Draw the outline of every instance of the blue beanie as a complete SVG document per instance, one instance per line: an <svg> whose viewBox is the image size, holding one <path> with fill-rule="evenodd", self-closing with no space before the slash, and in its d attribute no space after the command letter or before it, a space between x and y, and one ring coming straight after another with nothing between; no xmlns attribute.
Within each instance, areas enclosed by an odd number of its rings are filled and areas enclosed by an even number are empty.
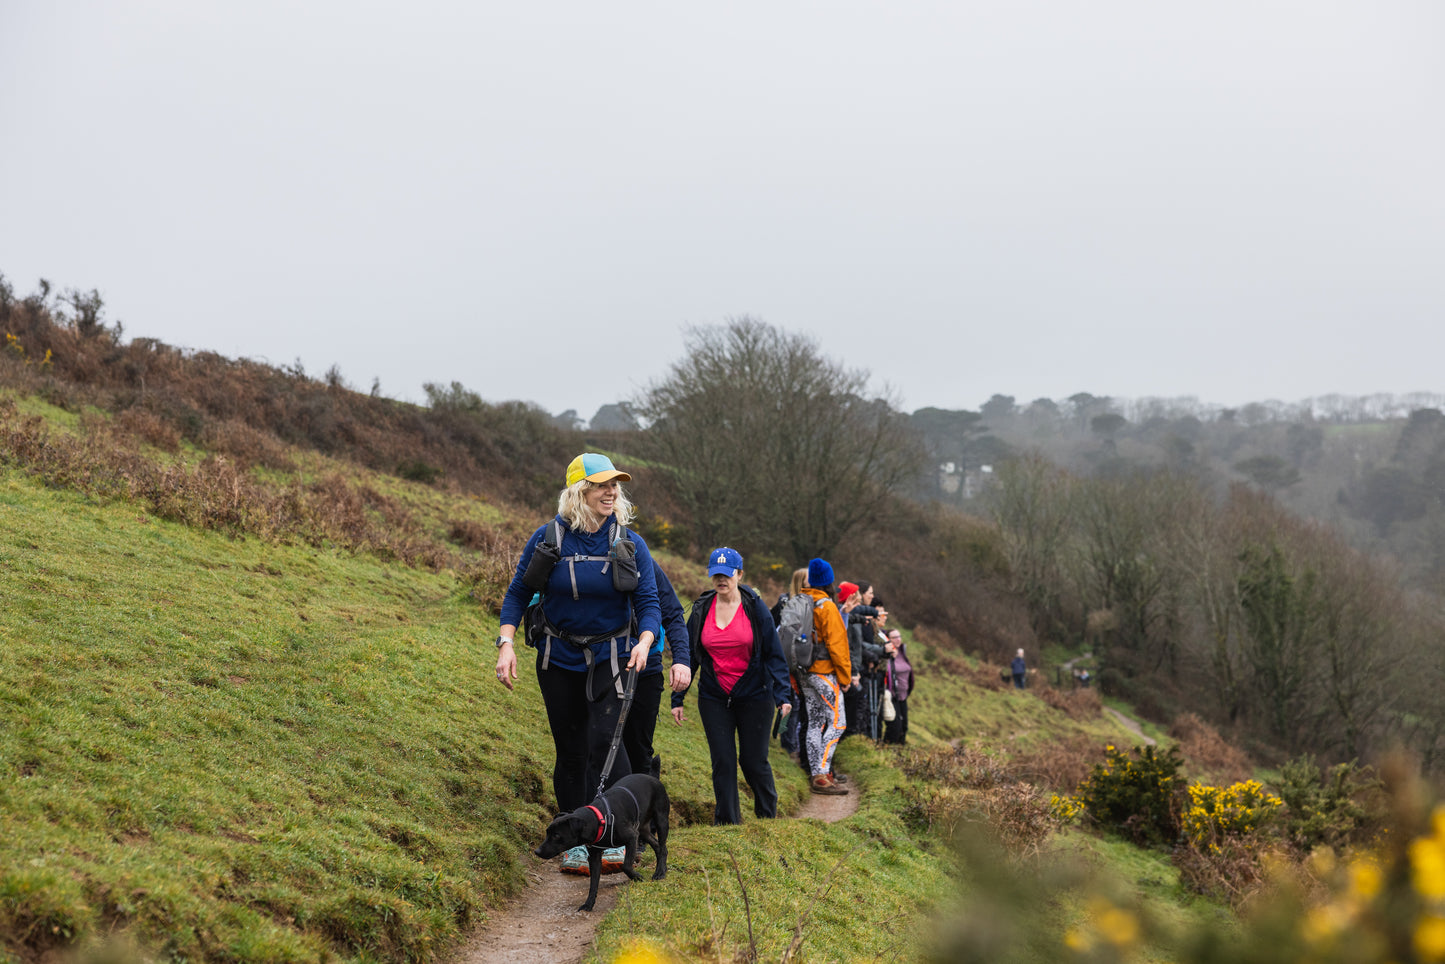
<svg viewBox="0 0 1445 964"><path fill-rule="evenodd" d="M808 582L810 587L824 589L832 585L834 578L833 569L828 562L820 558L813 558L808 565Z"/></svg>

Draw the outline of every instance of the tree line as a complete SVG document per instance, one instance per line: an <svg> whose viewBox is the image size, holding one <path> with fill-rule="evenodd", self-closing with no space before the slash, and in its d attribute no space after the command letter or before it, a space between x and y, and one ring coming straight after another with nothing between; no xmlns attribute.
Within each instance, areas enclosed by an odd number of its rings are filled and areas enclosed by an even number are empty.
<svg viewBox="0 0 1445 964"><path fill-rule="evenodd" d="M1276 421L1268 412L1216 413L1211 424L1190 413L1137 427L1105 400L1082 394L1050 409L1037 402L1024 412L997 396L978 413L929 409L907 415L889 397L867 393L867 373L831 362L811 339L746 318L689 332L686 354L633 404L651 428L636 443L657 468L699 546L724 542L793 563L873 539L878 528L902 517L900 503L938 497L928 487L942 461L975 458L985 437L996 481L971 509L988 514L1002 559L995 567L976 532L965 540L975 568L955 570L953 586L917 578L928 560L918 557L911 581L958 594L959 581L1002 572L1008 596L1022 604L1032 639L1092 649L1101 664L1100 684L1165 719L1188 709L1232 727L1268 755L1310 753L1332 759L1375 755L1394 740L1408 742L1433 765L1445 722L1433 691L1445 664L1434 643L1443 630L1438 596L1408 583L1400 566L1351 544L1350 532L1303 517L1281 495L1292 483L1268 484L1269 464L1247 465L1277 447L1287 469L1315 466L1324 457L1326 426ZM1445 464L1445 420L1431 410L1415 410L1391 446L1376 440L1376 455L1425 481ZM979 625L1009 620L970 618L951 611L958 624L939 627L990 656L1014 630L976 636ZM935 501L923 514L925 557L948 558L932 533L948 529L953 511ZM1054 433L1074 448L1025 447L992 434L990 424L1018 429L1030 418L1035 441ZM971 596L971 606L1009 610L991 588ZM1235 458L1231 472L1222 472L1208 452ZM1145 438L1159 450L1144 456Z"/></svg>
<svg viewBox="0 0 1445 964"><path fill-rule="evenodd" d="M1445 628L1437 596L1404 589L1396 566L1354 548L1327 526L1293 515L1268 492L1236 483L1221 497L1196 478L1159 469L1110 478L1079 476L1037 455L1006 461L987 502L1004 538L1014 589L1026 600L1034 627L1045 638L1087 646L1101 659L1100 684L1163 717L1187 708L1233 726L1261 747L1338 759L1375 755L1396 741L1415 747L1431 767L1438 763L1445 720L1437 695L1445 660L1437 642Z"/></svg>

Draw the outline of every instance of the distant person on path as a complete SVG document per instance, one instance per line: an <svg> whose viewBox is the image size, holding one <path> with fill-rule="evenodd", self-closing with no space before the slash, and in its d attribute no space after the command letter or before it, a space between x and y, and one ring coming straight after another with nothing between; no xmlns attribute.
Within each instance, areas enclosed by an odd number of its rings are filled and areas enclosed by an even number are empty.
<svg viewBox="0 0 1445 964"><path fill-rule="evenodd" d="M768 819L777 816L777 795L768 755L775 709L785 716L791 712L793 698L776 625L768 608L756 591L742 583L743 559L734 549L721 547L710 552L708 573L715 588L703 593L693 604L687 628L689 637L699 642L692 649L692 665L698 677L698 711L710 752L715 803L714 825L742 823L737 781L739 767L753 795L755 816ZM685 691L672 696L672 715L679 726L685 721Z"/></svg>
<svg viewBox="0 0 1445 964"><path fill-rule="evenodd" d="M1015 688L1021 690L1025 688L1026 666L1024 655L1024 650L1020 647L1011 663L1011 669L1012 677Z"/></svg>
<svg viewBox="0 0 1445 964"><path fill-rule="evenodd" d="M885 723L883 742L891 744L905 744L908 728L908 700L914 687L915 674L899 630L893 629L888 631L884 648L888 660L887 685L893 701L895 718Z"/></svg>
<svg viewBox="0 0 1445 964"><path fill-rule="evenodd" d="M811 776L810 787L813 793L836 795L848 793L831 774L833 754L847 723L841 694L852 680L848 638L840 611L833 604L815 607L813 614L814 639L824 653L811 664L801 683L807 707L808 727L804 735ZM830 600L834 575L831 565L820 557L809 562L806 586L803 591L816 600Z"/></svg>
<svg viewBox="0 0 1445 964"><path fill-rule="evenodd" d="M625 528L635 513L621 486L631 476L616 469L606 456L589 453L576 457L567 468L555 519L538 529L526 543L501 607L496 680L510 690L519 676L513 636L526 616L528 644L537 648L536 673L554 743L553 787L559 814L584 807L594 796L621 707L625 670L644 670L650 649L661 628L656 578L650 552L641 536ZM627 753L618 753L608 784L632 772ZM538 605L528 604L540 593Z"/></svg>

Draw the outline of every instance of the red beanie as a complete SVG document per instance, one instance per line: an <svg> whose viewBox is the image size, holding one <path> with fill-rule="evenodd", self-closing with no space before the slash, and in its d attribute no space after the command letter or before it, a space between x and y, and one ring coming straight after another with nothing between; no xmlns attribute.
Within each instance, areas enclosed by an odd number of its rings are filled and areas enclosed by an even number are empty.
<svg viewBox="0 0 1445 964"><path fill-rule="evenodd" d="M858 586L851 582L841 582L838 587L838 600L840 604L845 603L851 596L859 591Z"/></svg>

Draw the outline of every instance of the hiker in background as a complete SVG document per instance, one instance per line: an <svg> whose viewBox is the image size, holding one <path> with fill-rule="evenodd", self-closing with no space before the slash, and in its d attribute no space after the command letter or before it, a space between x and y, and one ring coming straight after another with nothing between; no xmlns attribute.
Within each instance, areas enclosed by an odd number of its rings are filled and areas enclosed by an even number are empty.
<svg viewBox="0 0 1445 964"><path fill-rule="evenodd" d="M602 769L623 703L623 677L626 669L644 670L652 643L660 630L660 609L651 554L641 536L626 529L635 512L620 485L631 476L616 469L606 456L587 453L568 465L555 519L537 530L526 543L502 604L496 668L497 681L511 690L519 676L513 636L525 617L527 645L537 647L536 672L554 743L553 787L559 814L586 806L598 789ZM631 772L627 753L617 753L609 783ZM621 847L604 856L604 866L621 865ZM561 869L568 871L575 855L570 852ZM531 606L535 592L541 599Z"/></svg>
<svg viewBox="0 0 1445 964"><path fill-rule="evenodd" d="M1017 652L1011 663L1011 670L1012 678L1015 688L1021 690L1025 688L1026 666L1024 655L1024 651L1021 647Z"/></svg>
<svg viewBox="0 0 1445 964"><path fill-rule="evenodd" d="M855 611L862 605L862 596L858 585L848 580L838 583L836 596L840 613L843 619L848 641L850 664L853 674L849 683L844 686L843 700L847 725L843 734L844 738L860 731L863 717L861 705L862 690L861 685L862 647L863 642L862 615L854 616Z"/></svg>
<svg viewBox="0 0 1445 964"><path fill-rule="evenodd" d="M698 640L692 651L692 662L698 676L698 711L710 752L715 803L714 825L742 823L737 780L739 767L753 795L755 816L762 818L776 817L777 797L768 751L775 708L785 716L792 711L792 696L776 626L767 607L755 590L742 583L743 559L735 550L723 546L710 553L708 573L715 588L703 593L693 604L687 628L690 639ZM685 692L676 692L672 698L673 716L679 726L685 721Z"/></svg>
<svg viewBox="0 0 1445 964"><path fill-rule="evenodd" d="M873 728L881 697L881 682L869 678L871 669L877 665L883 654L882 646L877 643L877 620L881 616L886 620L886 610L872 605L875 595L871 583L860 581L856 585L849 582L840 583L838 596L848 630L851 665L854 671L852 684L845 693L844 700L848 723L844 736L861 733L871 737L877 735Z"/></svg>
<svg viewBox="0 0 1445 964"><path fill-rule="evenodd" d="M780 747L796 762L800 762L800 729L806 716L805 708L798 681L789 675L789 683L794 692L793 704L795 709L781 722L780 739ZM776 625L780 626L782 609L789 599L800 592L806 583L807 568L798 568L792 574L789 591L782 594L770 611Z"/></svg>
<svg viewBox="0 0 1445 964"><path fill-rule="evenodd" d="M787 601L794 595L801 591L806 582L807 570L805 566L804 568L795 569L791 577L789 590L781 594L775 604L771 607L770 612L776 625L780 623L782 610Z"/></svg>
<svg viewBox="0 0 1445 964"><path fill-rule="evenodd" d="M908 699L913 689L915 674L899 629L888 630L884 647L888 668L885 682L887 698L891 703L894 719L885 720L882 742L890 744L905 744L908 728Z"/></svg>
<svg viewBox="0 0 1445 964"><path fill-rule="evenodd" d="M662 653L665 644L671 656L669 680L672 692L684 692L691 682L690 640L684 610L670 581L661 567L654 565L661 617L662 631L649 650L646 668L639 674L633 703L624 726L623 746L628 756L632 772L645 774L651 772L654 753L653 742L664 681Z"/></svg>
<svg viewBox="0 0 1445 964"><path fill-rule="evenodd" d="M832 758L846 724L842 695L852 678L847 635L840 610L831 604L815 607L813 614L814 640L825 648L827 654L812 662L801 683L807 707L808 728L804 733L811 776L810 789L819 794L847 794L847 790L838 783L832 772ZM820 557L809 562L805 593L817 600L830 600L834 575L831 565Z"/></svg>

